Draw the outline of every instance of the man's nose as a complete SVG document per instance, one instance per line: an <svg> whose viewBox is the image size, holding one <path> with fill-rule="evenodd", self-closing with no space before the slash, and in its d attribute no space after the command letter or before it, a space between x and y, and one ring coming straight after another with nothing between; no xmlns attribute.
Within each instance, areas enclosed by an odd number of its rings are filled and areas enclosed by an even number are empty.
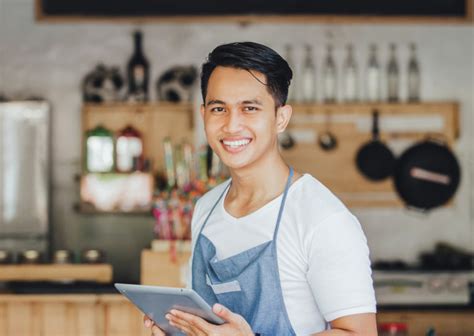
<svg viewBox="0 0 474 336"><path fill-rule="evenodd" d="M236 109L232 109L228 115L227 119L226 117L225 130L226 132L233 133L240 131L242 127L242 120L241 116L240 111Z"/></svg>

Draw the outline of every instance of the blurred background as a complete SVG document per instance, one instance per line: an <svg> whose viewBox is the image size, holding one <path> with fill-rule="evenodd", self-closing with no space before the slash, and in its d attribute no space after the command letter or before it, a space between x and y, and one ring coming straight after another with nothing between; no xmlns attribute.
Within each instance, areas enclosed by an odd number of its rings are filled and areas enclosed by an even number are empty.
<svg viewBox="0 0 474 336"><path fill-rule="evenodd" d="M334 1L329 5L311 1L239 2L237 6L210 2L102 1L0 0L0 250L4 256L4 291L54 291L45 274L55 269L28 270L17 268L28 263L28 253L39 256L38 265L108 266L103 269L64 270L53 281L63 280L162 284L169 271L181 273L189 252L188 229L194 203L202 193L228 176L217 158L207 147L198 110L201 99L199 88L200 65L216 45L236 41L255 41L272 47L288 60L294 72L290 100L296 111L288 132L281 138L282 155L299 170L313 174L337 194L358 217L367 236L375 275L381 278L378 300L388 322L406 322L411 336L435 331L449 335L473 335L472 290L474 259L473 139L474 135L474 34L472 1L412 1L365 2ZM5 319L0 318L0 335L13 335ZM144 267L154 268L155 275L144 274ZM84 276L88 272L103 272L104 276ZM447 320L441 325L434 323L444 316ZM410 281L421 291L407 285Z"/></svg>

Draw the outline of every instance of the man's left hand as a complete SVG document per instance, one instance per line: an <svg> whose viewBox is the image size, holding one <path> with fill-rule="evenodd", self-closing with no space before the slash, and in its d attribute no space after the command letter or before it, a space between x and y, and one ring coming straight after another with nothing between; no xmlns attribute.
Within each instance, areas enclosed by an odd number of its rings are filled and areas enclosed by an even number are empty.
<svg viewBox="0 0 474 336"><path fill-rule="evenodd" d="M242 316L234 313L225 307L219 304L215 304L213 307L213 312L227 322L221 325L214 325L195 315L172 309L166 316L171 325L179 329L187 335L199 336L208 335L224 335L233 336L231 335L247 336L254 335L249 325Z"/></svg>

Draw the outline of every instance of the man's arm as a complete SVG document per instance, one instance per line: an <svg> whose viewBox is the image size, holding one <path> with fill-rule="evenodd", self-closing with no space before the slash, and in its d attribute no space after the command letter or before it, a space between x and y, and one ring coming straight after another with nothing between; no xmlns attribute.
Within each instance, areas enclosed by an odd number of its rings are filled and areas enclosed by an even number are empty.
<svg viewBox="0 0 474 336"><path fill-rule="evenodd" d="M319 333L313 335L318 336L377 336L376 318L374 313L365 313L361 314L356 314L342 317L334 320L330 322L332 329Z"/></svg>

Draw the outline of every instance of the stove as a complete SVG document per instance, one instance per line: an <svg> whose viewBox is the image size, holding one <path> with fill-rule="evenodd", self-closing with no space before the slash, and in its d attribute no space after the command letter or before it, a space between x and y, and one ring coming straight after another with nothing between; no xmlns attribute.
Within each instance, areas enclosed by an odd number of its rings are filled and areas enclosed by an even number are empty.
<svg viewBox="0 0 474 336"><path fill-rule="evenodd" d="M411 269L407 270L374 270L373 275L374 285L377 303L384 306L397 305L468 305L471 303L471 290L470 285L474 283L474 271L433 271Z"/></svg>

